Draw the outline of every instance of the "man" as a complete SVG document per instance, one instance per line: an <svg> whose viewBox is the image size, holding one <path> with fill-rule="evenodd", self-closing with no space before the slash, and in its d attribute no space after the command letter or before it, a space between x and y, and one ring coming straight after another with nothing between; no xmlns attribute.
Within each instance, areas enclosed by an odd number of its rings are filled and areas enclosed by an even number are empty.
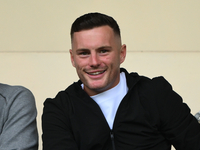
<svg viewBox="0 0 200 150"><path fill-rule="evenodd" d="M12 86L0 83L0 150L37 150L38 148L38 134L36 124L36 118L37 114L36 110L35 101L33 94L27 89L21 86Z"/></svg>
<svg viewBox="0 0 200 150"><path fill-rule="evenodd" d="M75 67L80 80L72 84L64 91L59 92L54 99L47 99L44 104L44 110L42 118L43 137L43 146L44 150L55 150L59 149L74 150L170 150L172 144L177 149L200 150L200 126L195 118L190 114L190 110L187 105L183 103L181 97L173 91L171 86L163 77L159 77L152 79L140 76L136 73L129 73L123 68L120 69L120 65L125 60L126 52L126 45L121 44L120 30L117 23L113 18L103 14L97 13L90 13L77 18L72 25L71 32L71 38L72 48L70 51L72 65Z"/></svg>

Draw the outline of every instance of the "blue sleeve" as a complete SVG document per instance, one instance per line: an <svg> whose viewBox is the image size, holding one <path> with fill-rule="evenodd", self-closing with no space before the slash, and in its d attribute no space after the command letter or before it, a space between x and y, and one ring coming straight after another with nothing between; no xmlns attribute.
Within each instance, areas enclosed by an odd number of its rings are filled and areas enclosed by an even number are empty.
<svg viewBox="0 0 200 150"><path fill-rule="evenodd" d="M24 149L33 150L37 150L38 148L38 133L36 123L36 119L37 113L35 104L35 100L33 94L27 89L23 87L17 86L9 93L9 96L5 97L7 103L4 108L3 116L5 121L3 124L0 136L0 149L3 150L13 149L18 150Z"/></svg>

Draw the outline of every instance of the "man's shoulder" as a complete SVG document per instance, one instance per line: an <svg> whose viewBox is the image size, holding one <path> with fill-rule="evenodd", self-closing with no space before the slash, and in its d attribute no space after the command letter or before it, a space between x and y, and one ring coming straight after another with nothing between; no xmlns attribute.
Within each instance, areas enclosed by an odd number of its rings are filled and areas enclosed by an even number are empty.
<svg viewBox="0 0 200 150"><path fill-rule="evenodd" d="M0 92L1 94L4 93L16 92L20 91L18 92L22 91L26 91L30 92L31 91L27 88L23 86L19 85L12 85L0 83Z"/></svg>
<svg viewBox="0 0 200 150"><path fill-rule="evenodd" d="M19 85L12 85L4 84L0 83L0 96L3 98L7 101L9 100L10 101L16 99L16 98L21 96L22 97L34 99L34 97L31 91L27 88L23 86Z"/></svg>
<svg viewBox="0 0 200 150"><path fill-rule="evenodd" d="M60 104L66 103L72 99L71 97L75 96L75 97L79 95L77 94L80 87L78 87L79 85L79 81L77 82L75 82L70 85L65 89L62 90L57 93L55 97L51 98L47 98L45 101L46 104L48 102Z"/></svg>
<svg viewBox="0 0 200 150"><path fill-rule="evenodd" d="M144 95L146 95L147 97L156 96L154 95L158 96L163 94L168 93L168 92L173 90L171 85L163 76L159 76L151 78L143 75L140 75L136 72L132 72L128 73L124 68L123 71L124 73L125 71L127 82L127 84L129 88L130 89L135 88L133 89L137 88L139 94Z"/></svg>
<svg viewBox="0 0 200 150"><path fill-rule="evenodd" d="M158 91L166 89L172 89L172 88L169 82L162 76L158 76L158 77L151 78L145 77L141 77L140 82L140 84L141 88L145 88L145 89L150 91L155 90L160 90Z"/></svg>
<svg viewBox="0 0 200 150"><path fill-rule="evenodd" d="M146 89L150 88L150 89L154 88L154 89L159 87L168 86L170 85L168 81L162 76L159 76L151 78L143 75L140 75L136 72L131 72L129 73L124 69L122 67L121 71L122 71L126 74L126 78L128 83L127 84L140 86L142 88L148 88Z"/></svg>

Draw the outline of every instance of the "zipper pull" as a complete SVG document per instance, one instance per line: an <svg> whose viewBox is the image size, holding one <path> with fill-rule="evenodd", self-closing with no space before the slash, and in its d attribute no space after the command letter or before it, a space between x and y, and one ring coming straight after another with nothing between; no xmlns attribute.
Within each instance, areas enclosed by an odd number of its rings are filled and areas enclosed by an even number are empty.
<svg viewBox="0 0 200 150"><path fill-rule="evenodd" d="M112 131L111 130L110 135L112 144L113 150L117 150L115 148L114 138L114 135Z"/></svg>

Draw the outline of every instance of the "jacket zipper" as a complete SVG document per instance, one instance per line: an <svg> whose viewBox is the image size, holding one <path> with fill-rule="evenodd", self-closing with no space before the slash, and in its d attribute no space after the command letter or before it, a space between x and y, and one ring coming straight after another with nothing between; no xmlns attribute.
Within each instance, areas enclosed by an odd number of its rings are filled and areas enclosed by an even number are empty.
<svg viewBox="0 0 200 150"><path fill-rule="evenodd" d="M115 147L114 139L114 135L112 131L110 133L111 139L113 150L116 150Z"/></svg>

